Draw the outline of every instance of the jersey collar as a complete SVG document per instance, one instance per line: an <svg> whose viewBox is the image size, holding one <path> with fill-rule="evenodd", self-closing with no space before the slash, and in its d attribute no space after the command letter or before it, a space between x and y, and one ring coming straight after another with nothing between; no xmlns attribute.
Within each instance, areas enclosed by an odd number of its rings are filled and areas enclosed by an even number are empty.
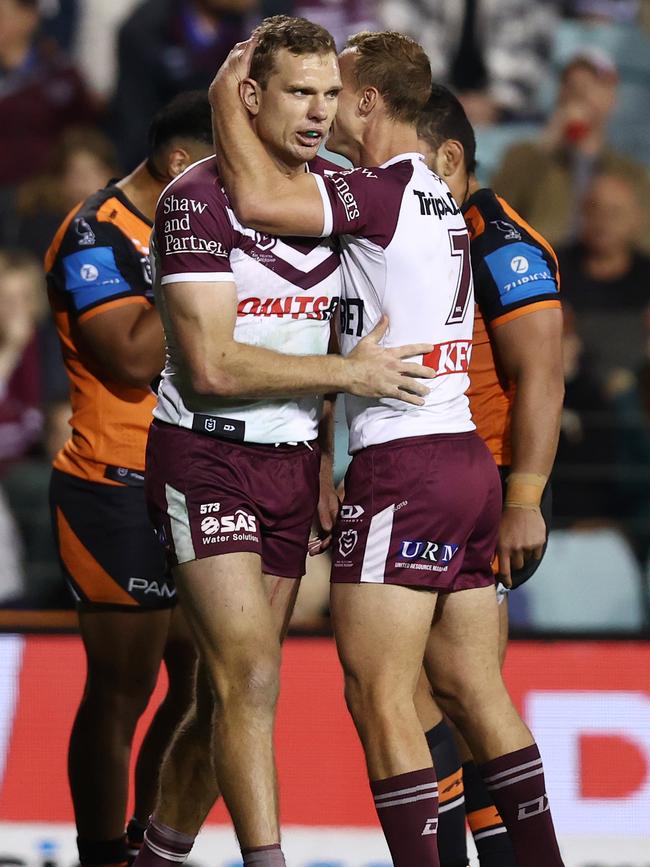
<svg viewBox="0 0 650 867"><path fill-rule="evenodd" d="M381 164L380 168L385 168L399 162L406 161L414 162L415 161L419 161L424 162L425 160L424 155L418 152L408 152L406 153L400 154L393 157Z"/></svg>

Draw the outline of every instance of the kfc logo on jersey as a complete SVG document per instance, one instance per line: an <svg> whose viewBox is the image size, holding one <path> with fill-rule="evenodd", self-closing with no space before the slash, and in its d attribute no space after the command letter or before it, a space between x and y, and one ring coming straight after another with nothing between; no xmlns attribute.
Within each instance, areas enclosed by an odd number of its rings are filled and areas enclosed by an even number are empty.
<svg viewBox="0 0 650 867"><path fill-rule="evenodd" d="M356 530L349 529L341 532L338 542L338 546L339 552L343 558L348 558L356 546L358 541L358 534Z"/></svg>
<svg viewBox="0 0 650 867"><path fill-rule="evenodd" d="M423 365L436 371L436 375L441 375L467 372L471 358L472 342L468 340L463 340L434 345L433 351L423 357Z"/></svg>
<svg viewBox="0 0 650 867"><path fill-rule="evenodd" d="M394 565L398 568L408 568L441 572L447 571L449 562L453 559L459 548L458 544L427 541L402 540L398 562Z"/></svg>

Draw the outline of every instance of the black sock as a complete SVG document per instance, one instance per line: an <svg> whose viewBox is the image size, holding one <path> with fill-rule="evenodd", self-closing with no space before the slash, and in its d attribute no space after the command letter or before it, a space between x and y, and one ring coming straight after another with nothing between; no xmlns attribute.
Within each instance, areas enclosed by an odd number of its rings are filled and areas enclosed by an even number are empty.
<svg viewBox="0 0 650 867"><path fill-rule="evenodd" d="M127 851L129 867L135 859L142 845L146 828L146 825L141 824L135 817L132 817L127 826L126 833L127 847Z"/></svg>
<svg viewBox="0 0 650 867"><path fill-rule="evenodd" d="M479 857L480 867L517 867L513 848L500 815L474 763L468 762L463 765L463 771L467 816Z"/></svg>
<svg viewBox="0 0 650 867"><path fill-rule="evenodd" d="M127 848L125 835L111 840L91 840L77 837L77 845L80 864L84 867L100 867L100 865L124 865L127 861Z"/></svg>
<svg viewBox="0 0 650 867"><path fill-rule="evenodd" d="M466 842L465 809L462 772L459 755L450 729L445 720L441 722L425 734L432 758L438 781L439 793L438 830L438 847L441 867L466 867L468 860Z"/></svg>

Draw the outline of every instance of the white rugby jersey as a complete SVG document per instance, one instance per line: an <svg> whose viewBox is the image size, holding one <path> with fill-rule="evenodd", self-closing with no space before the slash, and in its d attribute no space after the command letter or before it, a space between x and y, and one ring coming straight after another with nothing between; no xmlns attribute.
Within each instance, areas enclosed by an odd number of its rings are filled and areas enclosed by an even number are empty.
<svg viewBox="0 0 650 867"><path fill-rule="evenodd" d="M157 205L153 239L154 287L166 337L166 363L159 388L154 417L173 424L242 441L261 443L307 441L316 438L322 405L321 395L259 400L229 399L195 394L177 347L161 287L177 282L206 282L206 293L219 292L219 283L234 282L237 290L238 308L234 336L237 341L289 354L318 355L327 353L332 319L339 299L341 282L339 257L331 242L316 238L275 238L240 225L230 207L217 173L216 159L212 156L193 165L166 188ZM332 165L316 157L309 170L321 170Z"/></svg>
<svg viewBox="0 0 650 867"><path fill-rule="evenodd" d="M421 154L400 154L378 167L330 172L317 178L325 213L323 236L340 235L343 294L341 301L341 345L346 356L363 337L374 328L383 312L389 316L389 328L382 345L393 346L422 342L434 344L432 353L412 359L436 370L437 377L423 381L431 388L421 408L395 399L373 399L346 395L351 453L370 445L400 438L429 434L462 432L474 429L465 392L469 384L467 372L471 353L474 307L469 238L464 219L445 183L428 169Z"/></svg>

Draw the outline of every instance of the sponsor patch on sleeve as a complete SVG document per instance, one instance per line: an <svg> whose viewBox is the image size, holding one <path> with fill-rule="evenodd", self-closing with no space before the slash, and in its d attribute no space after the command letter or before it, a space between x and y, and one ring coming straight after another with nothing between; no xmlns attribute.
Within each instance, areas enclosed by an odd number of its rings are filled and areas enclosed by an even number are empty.
<svg viewBox="0 0 650 867"><path fill-rule="evenodd" d="M92 305L115 296L124 294L130 290L130 286L125 280L117 265L112 247L94 247L63 257L63 263L66 288L72 299L75 310L79 312Z"/></svg>
<svg viewBox="0 0 650 867"><path fill-rule="evenodd" d="M485 256L485 262L498 288L501 304L505 306L524 300L559 292L552 272L540 249L522 241L504 246Z"/></svg>

